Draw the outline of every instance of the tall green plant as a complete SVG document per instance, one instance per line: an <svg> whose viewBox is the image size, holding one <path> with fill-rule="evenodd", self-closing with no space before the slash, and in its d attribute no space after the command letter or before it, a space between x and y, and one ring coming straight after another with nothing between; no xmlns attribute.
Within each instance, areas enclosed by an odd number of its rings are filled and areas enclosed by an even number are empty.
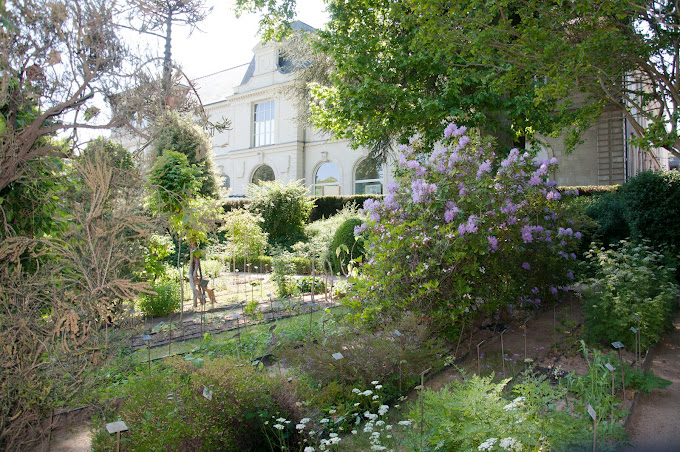
<svg viewBox="0 0 680 452"><path fill-rule="evenodd" d="M271 181L249 186L248 190L249 196L252 200L248 207L251 212L260 218L260 226L268 235L269 243L275 245L290 246L304 237L304 229L313 206L313 201L309 196L308 191L300 181L285 183L278 181Z"/></svg>

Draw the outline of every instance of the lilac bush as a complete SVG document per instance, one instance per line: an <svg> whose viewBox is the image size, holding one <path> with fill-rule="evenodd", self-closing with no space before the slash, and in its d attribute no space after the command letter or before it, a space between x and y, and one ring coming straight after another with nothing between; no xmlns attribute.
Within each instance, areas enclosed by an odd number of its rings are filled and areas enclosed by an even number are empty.
<svg viewBox="0 0 680 452"><path fill-rule="evenodd" d="M416 311L433 320L443 321L451 325L466 317L484 313L513 312L554 300L574 276L570 269L576 257L574 253L580 236L569 219L555 182L549 180L548 175L557 168L557 159L534 161L529 153L513 149L506 158L498 159L489 144L481 145L479 138L462 127L451 124L444 130L443 146L428 154L421 152L418 140L400 148L396 182L388 184L383 202L367 200L363 207L370 220L355 229L355 234L361 233L366 239L368 260L353 283L355 290L348 302L364 320L376 319L380 314Z"/></svg>

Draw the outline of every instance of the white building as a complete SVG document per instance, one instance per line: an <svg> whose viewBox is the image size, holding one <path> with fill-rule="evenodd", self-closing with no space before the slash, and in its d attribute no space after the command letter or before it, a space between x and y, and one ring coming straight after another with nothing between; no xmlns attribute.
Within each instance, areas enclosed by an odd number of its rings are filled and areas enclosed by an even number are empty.
<svg viewBox="0 0 680 452"><path fill-rule="evenodd" d="M294 104L281 90L293 79L279 55L277 42L260 43L253 49L254 55L250 63L196 79L199 95L208 115L215 120L226 118L231 122L231 129L215 135L213 139L214 162L224 176L233 196L247 195L247 185L260 180L292 181L302 179L314 195L381 194L393 171L386 165L376 165L366 158L367 150L352 150L347 141L333 141L330 135L299 125L296 120L298 113ZM297 21L295 27L313 31L311 27Z"/></svg>

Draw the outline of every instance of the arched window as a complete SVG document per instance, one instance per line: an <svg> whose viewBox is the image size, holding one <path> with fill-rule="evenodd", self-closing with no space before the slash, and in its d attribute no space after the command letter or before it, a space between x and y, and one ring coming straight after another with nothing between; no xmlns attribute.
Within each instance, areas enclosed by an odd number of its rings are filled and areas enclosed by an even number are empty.
<svg viewBox="0 0 680 452"><path fill-rule="evenodd" d="M229 190L230 188L230 178L228 175L224 174L222 176L224 180L223 186L225 190Z"/></svg>
<svg viewBox="0 0 680 452"><path fill-rule="evenodd" d="M251 181L254 185L261 181L274 181L275 177L273 169L267 165L262 165L257 168L253 174Z"/></svg>
<svg viewBox="0 0 680 452"><path fill-rule="evenodd" d="M314 183L313 192L315 196L341 195L341 191L339 182L340 178L339 171L335 164L328 162L319 166L314 177Z"/></svg>
<svg viewBox="0 0 680 452"><path fill-rule="evenodd" d="M363 159L356 168L354 178L355 179L354 190L355 194L383 194L383 169L381 164L377 163L371 159Z"/></svg>

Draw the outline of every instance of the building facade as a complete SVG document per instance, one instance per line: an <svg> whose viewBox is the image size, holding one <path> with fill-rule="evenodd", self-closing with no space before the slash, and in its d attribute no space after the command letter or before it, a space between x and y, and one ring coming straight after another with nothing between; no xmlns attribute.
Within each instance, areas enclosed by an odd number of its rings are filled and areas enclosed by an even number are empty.
<svg viewBox="0 0 680 452"><path fill-rule="evenodd" d="M382 194L391 177L390 165L374 164L367 156L367 150L353 150L346 140L335 140L329 135L301 125L297 122L298 112L293 102L286 97L282 89L293 79L279 55L277 43L260 43L253 49L254 55L250 63L196 79L199 94L208 115L215 120L225 118L231 122L231 129L213 136L213 148L215 165L225 178L231 196L247 196L248 185L261 180L303 181L313 195ZM306 27L298 22L297 27Z"/></svg>

